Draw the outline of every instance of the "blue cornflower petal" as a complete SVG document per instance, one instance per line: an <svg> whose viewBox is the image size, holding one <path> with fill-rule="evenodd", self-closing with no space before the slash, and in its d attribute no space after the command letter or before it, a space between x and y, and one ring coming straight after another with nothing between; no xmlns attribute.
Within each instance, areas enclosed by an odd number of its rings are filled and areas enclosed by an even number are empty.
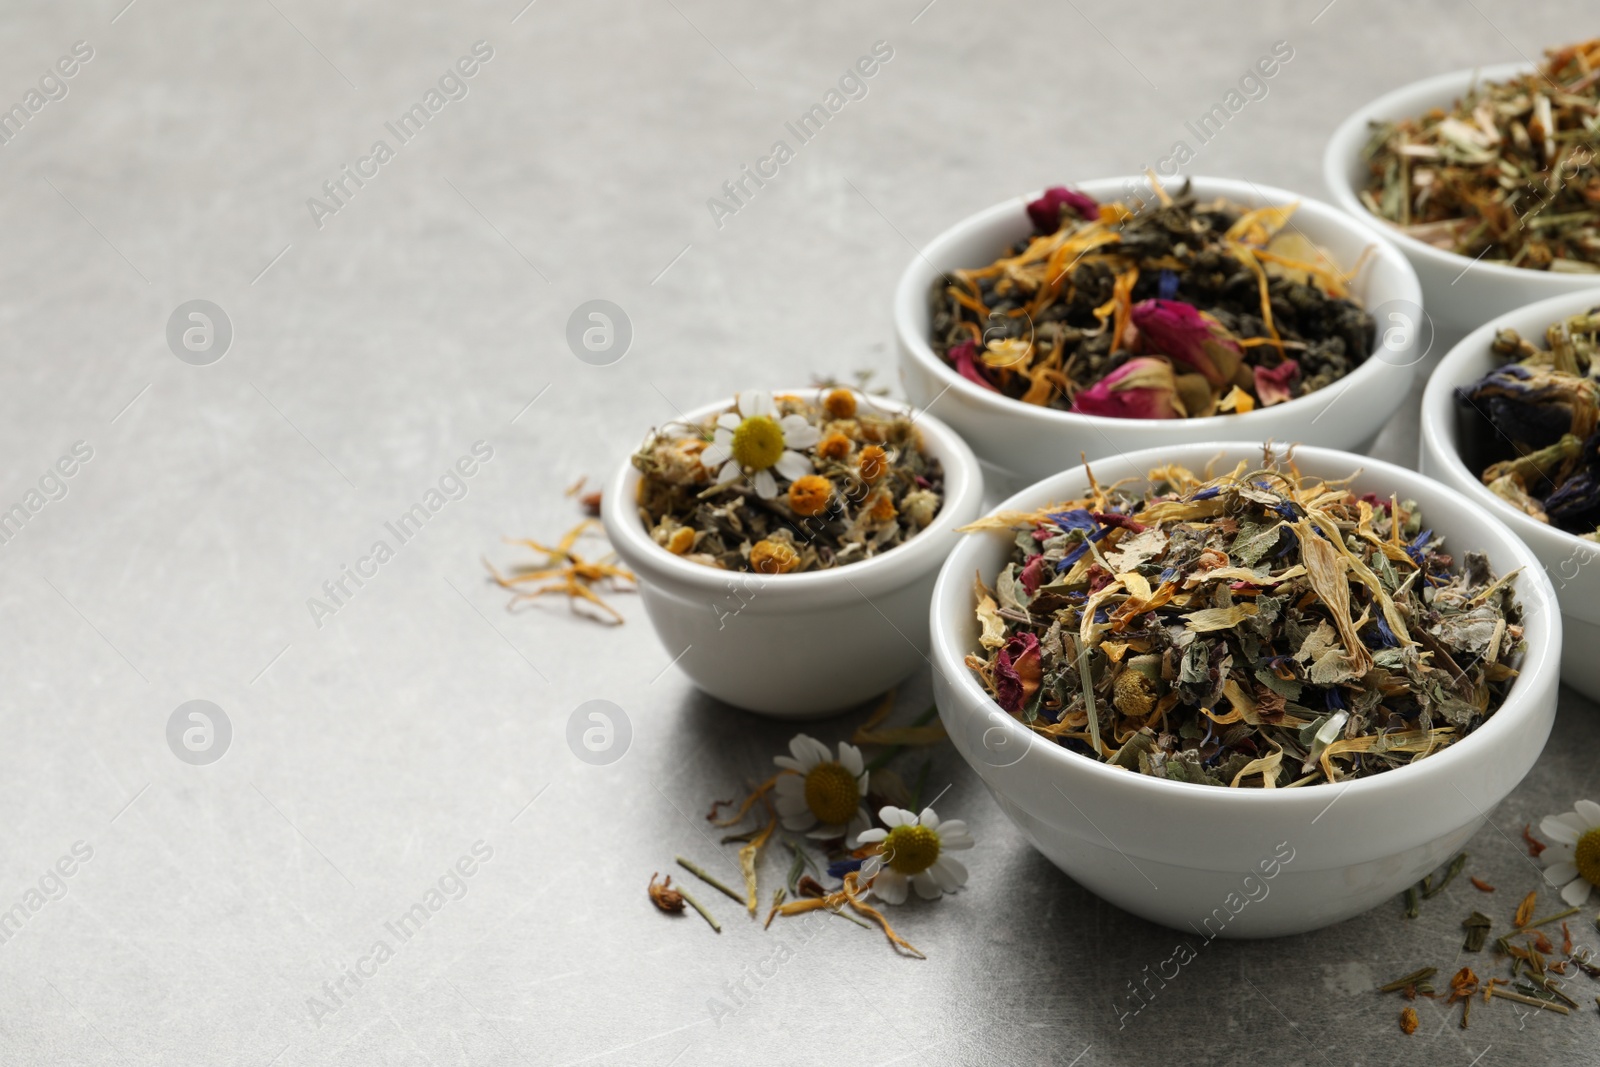
<svg viewBox="0 0 1600 1067"><path fill-rule="evenodd" d="M1158 287L1158 295L1160 300L1169 301L1175 299L1179 286L1179 276L1174 270L1164 269L1160 273Z"/></svg>
<svg viewBox="0 0 1600 1067"><path fill-rule="evenodd" d="M1064 530L1081 530L1086 532L1098 529L1097 525L1090 512L1086 509L1079 508L1055 513L1048 513L1048 517Z"/></svg>
<svg viewBox="0 0 1600 1067"><path fill-rule="evenodd" d="M847 859L830 863L827 871L829 878L842 879L845 874L854 871L859 871L863 861L859 859Z"/></svg>
<svg viewBox="0 0 1600 1067"><path fill-rule="evenodd" d="M1220 494L1220 487L1212 487L1202 488L1194 494L1192 500L1205 500L1214 498Z"/></svg>

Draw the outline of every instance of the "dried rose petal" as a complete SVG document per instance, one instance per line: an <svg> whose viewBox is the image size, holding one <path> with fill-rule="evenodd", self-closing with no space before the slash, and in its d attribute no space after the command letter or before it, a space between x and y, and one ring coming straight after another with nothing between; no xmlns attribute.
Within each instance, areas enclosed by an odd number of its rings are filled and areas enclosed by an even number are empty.
<svg viewBox="0 0 1600 1067"><path fill-rule="evenodd" d="M948 349L948 357L954 364L959 374L964 378L991 391L999 391L992 385L978 368L977 359L977 346L975 342L967 341Z"/></svg>
<svg viewBox="0 0 1600 1067"><path fill-rule="evenodd" d="M1127 361L1098 382L1075 395L1072 411L1077 413L1122 418L1151 419L1181 418L1186 414L1177 398L1175 378L1170 364L1157 357L1137 357Z"/></svg>
<svg viewBox="0 0 1600 1067"><path fill-rule="evenodd" d="M1292 399L1291 385L1299 375L1299 366L1296 360L1286 359L1279 366L1269 369L1255 366L1253 373L1256 396L1264 408Z"/></svg>
<svg viewBox="0 0 1600 1067"><path fill-rule="evenodd" d="M1042 684L1042 666L1038 638L1030 632L1024 632L1013 637L996 655L996 676L997 698L1003 708L1012 713L1019 713Z"/></svg>
<svg viewBox="0 0 1600 1067"><path fill-rule="evenodd" d="M1083 220L1092 220L1098 218L1099 204L1088 196L1061 186L1047 188L1041 197L1028 203L1027 212L1039 234L1051 234L1060 229L1062 208L1066 208Z"/></svg>
<svg viewBox="0 0 1600 1067"><path fill-rule="evenodd" d="M1191 305L1176 301L1146 300L1132 306L1131 320L1148 348L1204 375L1211 385L1221 387L1232 381L1243 359L1242 349L1224 327L1206 318Z"/></svg>

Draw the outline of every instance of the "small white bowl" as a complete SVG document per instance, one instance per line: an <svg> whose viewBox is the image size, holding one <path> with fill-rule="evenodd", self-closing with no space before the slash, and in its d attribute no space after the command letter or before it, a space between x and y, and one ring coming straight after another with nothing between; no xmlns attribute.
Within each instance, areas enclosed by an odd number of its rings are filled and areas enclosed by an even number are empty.
<svg viewBox="0 0 1600 1067"><path fill-rule="evenodd" d="M624 564L636 574L643 604L669 657L704 691L729 704L779 719L816 719L859 704L889 689L926 661L928 608L938 569L960 536L956 530L979 515L983 491L981 470L971 450L948 426L906 404L857 394L861 406L912 413L926 452L941 461L945 497L933 523L900 545L870 559L822 571L777 575L726 571L686 561L653 542L637 511L640 472L627 460L606 488L602 513L605 532ZM687 419L698 422L733 407L733 398L688 412ZM777 390L779 394L816 396L817 389Z"/></svg>
<svg viewBox="0 0 1600 1067"><path fill-rule="evenodd" d="M1355 449L1363 447L1377 435L1409 393L1427 344L1420 286L1405 258L1381 240L1376 229L1323 202L1246 181L1196 177L1192 187L1202 201L1223 197L1246 206L1299 202L1292 225L1347 270L1370 248L1369 260L1351 284L1352 293L1379 322L1372 356L1342 380L1307 396L1247 413L1173 420L1142 420L1092 416L1027 404L985 389L960 376L930 346L930 296L933 284L947 271L984 266L1034 231L1024 206L1037 195L1014 198L966 218L935 238L903 271L895 295L894 313L902 381L912 403L934 410L961 433L982 460L992 499L1058 472L1084 455L1090 460L1156 445L1170 446L1222 439L1271 439ZM1123 198L1126 179L1099 179L1074 186L1102 203Z"/></svg>
<svg viewBox="0 0 1600 1067"><path fill-rule="evenodd" d="M1409 236L1370 213L1358 198L1369 170L1361 154L1370 137L1370 123L1418 117L1435 107L1448 109L1477 83L1506 80L1534 69L1534 64L1518 62L1461 70L1424 79L1383 95L1352 114L1339 126L1327 144L1323 158L1324 180L1335 203L1349 214L1375 226L1406 255L1421 283L1426 310L1441 331L1455 337L1494 317L1536 300L1596 287L1600 274L1565 274L1473 261L1470 257L1444 251Z"/></svg>
<svg viewBox="0 0 1600 1067"><path fill-rule="evenodd" d="M1490 350L1496 331L1506 328L1515 329L1525 338L1543 348L1546 327L1562 319L1600 305L1600 287L1583 293L1553 297L1500 316L1478 328L1449 351L1429 379L1421 407L1420 470L1464 494L1479 507L1506 524L1529 547L1557 590L1565 632L1560 679L1592 700L1600 700L1600 578L1600 545L1527 516L1491 492L1461 458L1458 417L1454 396L1456 388L1472 384L1500 364Z"/></svg>
<svg viewBox="0 0 1600 1067"><path fill-rule="evenodd" d="M975 573L991 583L1011 550L1012 539L988 532L968 535L949 556L934 593L931 618L935 698L948 734L1000 805L1033 845L1076 881L1123 909L1189 934L1249 938L1295 934L1335 923L1383 903L1453 856L1535 764L1555 715L1561 622L1550 583L1530 551L1505 526L1458 493L1405 468L1334 450L1298 447L1294 458L1304 474L1341 479L1360 469L1352 490L1417 499L1430 526L1447 537L1454 551L1483 550L1498 575L1522 567L1515 590L1527 614L1526 657L1503 705L1473 734L1417 763L1353 781L1268 791L1176 782L1122 770L1042 740L1001 710L964 664L964 656L979 649L972 590ZM1262 446L1238 441L1149 449L1096 462L1092 471L1102 484L1144 475L1152 467L1175 462L1199 471L1215 458L1224 470L1243 458L1259 464ZM1001 506L1028 510L1081 495L1088 480L1082 466L1035 484Z"/></svg>

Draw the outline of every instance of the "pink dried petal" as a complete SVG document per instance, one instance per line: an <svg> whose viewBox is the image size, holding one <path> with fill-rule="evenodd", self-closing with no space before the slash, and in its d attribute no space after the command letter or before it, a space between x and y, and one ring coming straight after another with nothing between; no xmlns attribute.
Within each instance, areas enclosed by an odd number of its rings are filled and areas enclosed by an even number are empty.
<svg viewBox="0 0 1600 1067"><path fill-rule="evenodd" d="M1219 324L1207 319L1193 306L1182 302L1153 299L1139 302L1131 310L1131 321L1138 331L1146 349L1164 355L1205 376L1210 385L1222 386L1232 381L1243 358L1242 350L1226 329Z"/></svg>
<svg viewBox="0 0 1600 1067"><path fill-rule="evenodd" d="M954 364L959 374L964 378L991 391L999 391L984 375L978 364L976 342L966 341L949 349L948 357Z"/></svg>
<svg viewBox="0 0 1600 1067"><path fill-rule="evenodd" d="M1292 385L1299 376L1300 369L1296 360L1286 359L1279 366L1269 369L1256 366L1253 371L1255 390L1258 399L1264 407L1269 406L1292 399Z"/></svg>
<svg viewBox="0 0 1600 1067"><path fill-rule="evenodd" d="M1122 418L1155 419L1181 418L1184 414L1177 399L1176 384L1171 365L1162 359L1154 357L1134 357L1118 367L1100 381L1076 394L1072 410L1077 413Z"/></svg>
<svg viewBox="0 0 1600 1067"><path fill-rule="evenodd" d="M1041 197L1028 203L1027 212L1039 234L1052 234L1061 227L1063 207L1069 210L1078 217L1085 220L1098 219L1099 206L1097 202L1085 194L1071 190L1063 186L1056 186L1045 190Z"/></svg>

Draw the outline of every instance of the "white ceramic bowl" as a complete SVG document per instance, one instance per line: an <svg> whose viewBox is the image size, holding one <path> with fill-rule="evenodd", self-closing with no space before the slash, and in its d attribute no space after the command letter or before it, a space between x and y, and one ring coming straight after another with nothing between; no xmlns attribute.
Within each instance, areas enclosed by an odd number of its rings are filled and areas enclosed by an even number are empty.
<svg viewBox="0 0 1600 1067"><path fill-rule="evenodd" d="M1462 70L1424 79L1389 93L1359 109L1340 124L1324 149L1324 179L1335 204L1353 216L1376 226L1406 255L1421 282L1425 308L1439 330L1454 338L1488 320L1535 300L1595 287L1600 281L1600 275L1556 273L1478 262L1464 255L1443 251L1407 235L1370 213L1357 197L1369 170L1360 153L1370 138L1369 123L1418 117L1434 107L1448 109L1477 82L1502 81L1533 69L1533 64L1519 62Z"/></svg>
<svg viewBox="0 0 1600 1067"><path fill-rule="evenodd" d="M1555 713L1561 625L1550 583L1530 552L1504 525L1456 492L1407 469L1339 451L1302 447L1294 454L1303 473L1341 478L1360 468L1353 491L1414 498L1455 551L1484 550L1497 574L1524 567L1515 589L1528 613L1526 657L1504 704L1472 735L1415 764L1354 781L1266 791L1175 782L1121 770L1042 740L999 709L962 661L979 647L972 591L975 572L991 583L1010 551L1011 539L989 532L967 535L948 558L934 593L932 649L936 701L947 732L999 804L1034 846L1076 881L1123 909L1184 932L1207 937L1267 937L1307 931L1359 914L1389 899L1453 856L1532 767L1546 741ZM1144 450L1091 465L1103 485L1173 461L1199 471L1215 456L1225 470L1241 458L1260 462L1260 444L1213 443ZM1001 506L1029 510L1082 494L1088 481L1081 466L1033 485Z"/></svg>
<svg viewBox="0 0 1600 1067"><path fill-rule="evenodd" d="M1024 207L1036 194L1007 201L970 216L936 237L904 270L896 290L894 312L902 380L912 402L935 411L970 443L983 464L992 500L1079 462L1080 452L1090 460L1157 445L1168 446L1223 439L1291 440L1342 448L1362 448L1376 436L1408 394L1424 351L1417 343L1422 325L1420 287L1406 259L1379 238L1377 230L1326 204L1279 189L1234 180L1195 177L1194 190L1202 200L1221 197L1250 206L1299 202L1292 224L1348 270L1371 247L1371 257L1351 286L1353 295L1378 317L1383 341L1369 359L1343 380L1308 396L1252 412L1191 419L1139 420L1084 415L1027 404L987 390L965 379L936 355L930 344L930 289L946 270L984 266L1034 230ZM1102 202L1123 198L1124 178L1080 182L1075 188ZM1410 319L1410 329L1396 329L1391 313Z"/></svg>
<svg viewBox="0 0 1600 1067"><path fill-rule="evenodd" d="M777 575L723 571L684 560L651 541L636 507L640 473L626 461L606 488L602 517L607 536L625 565L636 575L643 604L669 656L702 690L727 703L776 718L815 719L857 705L889 689L925 662L928 642L928 606L938 569L960 536L955 530L981 513L982 474L972 451L948 426L925 414L913 415L926 451L941 462L945 480L943 506L929 527L880 556L825 571ZM733 407L731 398L687 413L697 422ZM909 405L861 395L858 402L887 410L910 411ZM777 391L813 397L817 389Z"/></svg>
<svg viewBox="0 0 1600 1067"><path fill-rule="evenodd" d="M1461 459L1458 417L1454 397L1456 388L1472 384L1499 364L1490 347L1497 330L1510 327L1543 348L1546 328L1552 323L1600 305L1600 287L1585 293L1559 296L1532 304L1484 324L1451 349L1429 379L1421 410L1420 470L1463 493L1480 508L1506 524L1530 548L1556 588L1563 617L1562 681L1594 700L1600 700L1600 588L1599 545L1529 517L1492 493Z"/></svg>

